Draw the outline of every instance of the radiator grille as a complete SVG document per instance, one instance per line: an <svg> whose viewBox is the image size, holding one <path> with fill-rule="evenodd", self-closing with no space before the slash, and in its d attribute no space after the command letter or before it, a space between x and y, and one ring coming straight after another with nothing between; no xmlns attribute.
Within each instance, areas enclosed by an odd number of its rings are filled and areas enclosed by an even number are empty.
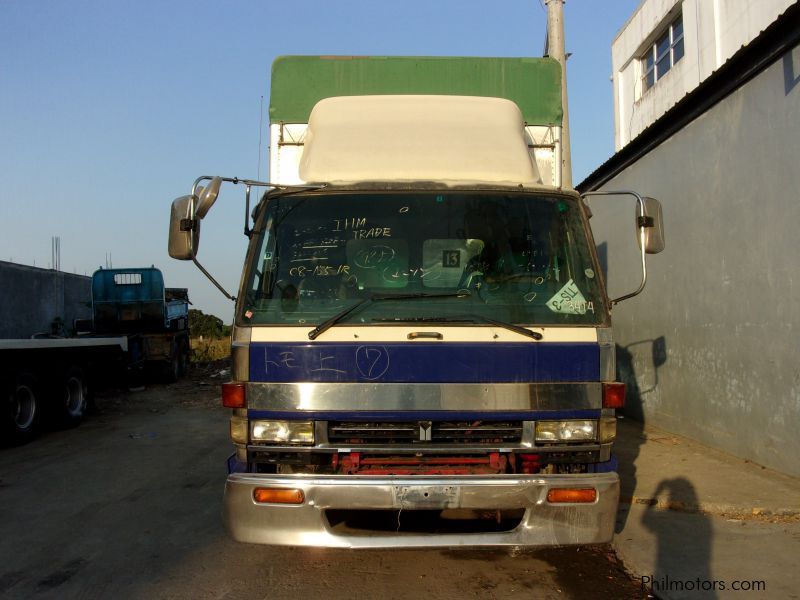
<svg viewBox="0 0 800 600"><path fill-rule="evenodd" d="M328 425L328 441L333 444L362 445L394 445L419 443L449 445L485 445L502 443L509 444L520 443L522 438L522 421L485 422L437 421L391 422L356 422L330 421Z"/></svg>

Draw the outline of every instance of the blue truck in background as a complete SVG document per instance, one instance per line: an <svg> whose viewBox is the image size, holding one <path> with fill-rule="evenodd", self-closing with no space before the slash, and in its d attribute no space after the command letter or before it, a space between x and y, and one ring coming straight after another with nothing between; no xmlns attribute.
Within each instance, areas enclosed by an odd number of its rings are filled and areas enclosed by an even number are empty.
<svg viewBox="0 0 800 600"><path fill-rule="evenodd" d="M27 339L0 339L0 386L2 402L0 416L0 444L18 444L30 441L45 420L66 427L79 425L89 407L94 386L101 380L131 383L140 381L146 370L167 381L176 381L187 369L189 354L188 290L184 288L165 288L162 272L155 267L120 269L99 269L92 275L91 294L92 318L73 322L71 335L65 335L61 325L56 331L34 332Z"/></svg>

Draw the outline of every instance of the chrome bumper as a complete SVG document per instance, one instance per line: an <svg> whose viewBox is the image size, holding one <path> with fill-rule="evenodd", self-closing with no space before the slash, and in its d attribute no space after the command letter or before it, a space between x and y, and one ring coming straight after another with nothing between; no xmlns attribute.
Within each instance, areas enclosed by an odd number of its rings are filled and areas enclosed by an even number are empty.
<svg viewBox="0 0 800 600"><path fill-rule="evenodd" d="M360 548L501 545L541 546L607 543L613 534L619 495L619 479L616 472L580 475L421 476L403 477L230 474L226 483L223 512L226 527L235 541L277 545ZM327 509L372 510L430 510L455 509L501 510L524 509L523 521L515 528L508 532L433 534L372 532L357 534L342 534L332 530L325 515ZM253 491L259 487L301 489L306 500L301 505L259 504L253 500ZM546 495L551 488L595 487L598 499L592 504L550 504Z"/></svg>

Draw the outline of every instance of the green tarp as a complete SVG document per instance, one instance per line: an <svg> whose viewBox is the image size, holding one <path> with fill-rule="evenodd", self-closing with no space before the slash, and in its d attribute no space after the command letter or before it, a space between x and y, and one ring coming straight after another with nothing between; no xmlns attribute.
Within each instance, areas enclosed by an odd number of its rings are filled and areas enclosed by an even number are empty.
<svg viewBox="0 0 800 600"><path fill-rule="evenodd" d="M327 97L357 95L416 94L460 95L508 98L515 102L521 110L525 121L530 125L560 125L562 120L561 93L561 69L556 60L548 58L397 57L355 57L283 56L273 62L269 113L271 123L306 123L312 108L320 100Z"/></svg>

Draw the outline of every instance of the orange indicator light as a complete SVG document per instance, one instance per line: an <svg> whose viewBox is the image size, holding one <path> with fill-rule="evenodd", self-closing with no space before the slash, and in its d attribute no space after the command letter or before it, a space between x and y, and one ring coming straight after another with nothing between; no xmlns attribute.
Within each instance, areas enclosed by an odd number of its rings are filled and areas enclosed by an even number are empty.
<svg viewBox="0 0 800 600"><path fill-rule="evenodd" d="M294 504L302 504L304 501L304 494L302 490L298 489L268 488L256 488L252 494L256 503Z"/></svg>
<svg viewBox="0 0 800 600"><path fill-rule="evenodd" d="M596 489L592 488L557 488L548 490L547 499L549 503L592 503L596 501L597 497Z"/></svg>

